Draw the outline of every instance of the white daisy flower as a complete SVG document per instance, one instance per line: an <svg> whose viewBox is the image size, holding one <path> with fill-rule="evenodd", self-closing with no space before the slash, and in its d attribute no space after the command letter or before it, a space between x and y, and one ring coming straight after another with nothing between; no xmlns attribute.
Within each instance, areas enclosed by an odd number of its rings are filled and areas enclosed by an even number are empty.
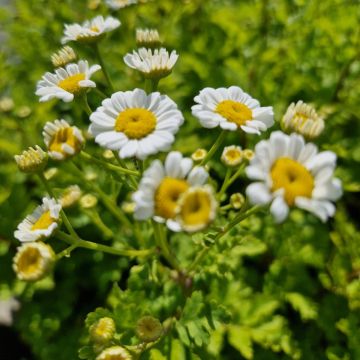
<svg viewBox="0 0 360 360"><path fill-rule="evenodd" d="M200 91L199 95L194 98L196 105L192 106L192 114L199 119L202 126L206 128L214 128L218 126L225 130L235 131L240 128L246 133L259 134L274 124L274 115L272 107L261 107L258 101L246 93L239 87L232 86L229 88L206 88Z"/></svg>
<svg viewBox="0 0 360 360"><path fill-rule="evenodd" d="M74 24L65 24L64 35L61 41L63 45L64 44L70 41L80 41L87 42L96 41L103 37L106 33L118 28L121 24L119 20L112 17L108 17L104 19L104 16L98 16L93 19L85 21L82 25L76 23Z"/></svg>
<svg viewBox="0 0 360 360"><path fill-rule="evenodd" d="M38 240L42 238L46 238L51 236L54 231L58 228L58 224L60 220L59 217L61 206L55 199L51 198L44 197L42 200L42 204L35 209L33 213L29 215L18 225L17 229L14 233L15 238L22 242L30 242Z"/></svg>
<svg viewBox="0 0 360 360"><path fill-rule="evenodd" d="M107 348L100 353L96 358L96 360L130 360L133 358L132 357L128 351L124 348L120 346L113 346L108 348Z"/></svg>
<svg viewBox="0 0 360 360"><path fill-rule="evenodd" d="M43 133L44 141L47 147L49 156L56 160L63 160L72 156L80 152L84 144L85 140L80 130L75 126L70 126L65 120L61 119L62 120L56 120L53 122L47 122L44 127Z"/></svg>
<svg viewBox="0 0 360 360"><path fill-rule="evenodd" d="M153 48L160 47L161 43L160 37L158 31L155 29L136 29L136 42L138 47Z"/></svg>
<svg viewBox="0 0 360 360"><path fill-rule="evenodd" d="M243 158L243 152L240 146L232 145L230 146L224 147L223 153L222 153L221 157L221 161L226 165L232 167L239 165L242 162Z"/></svg>
<svg viewBox="0 0 360 360"><path fill-rule="evenodd" d="M48 245L42 242L32 242L24 244L17 248L17 252L13 260L13 268L17 276L20 280L29 281L36 281L41 279L47 275L52 268L55 261L55 254L52 248Z"/></svg>
<svg viewBox="0 0 360 360"><path fill-rule="evenodd" d="M193 161L189 158L184 158L180 152L173 151L168 154L164 164L159 160L153 161L149 168L144 173L139 185L138 191L133 194L133 200L136 204L134 217L138 220L145 220L151 218L158 222L166 222L168 228L174 231L181 231L181 224L175 219L179 196L192 186L199 186L204 184L207 180L208 174L203 167L193 167Z"/></svg>
<svg viewBox="0 0 360 360"><path fill-rule="evenodd" d="M122 8L126 7L133 4L137 4L138 2L138 0L106 0L106 4L109 8L114 10L118 10Z"/></svg>
<svg viewBox="0 0 360 360"><path fill-rule="evenodd" d="M45 102L55 98L61 99L65 102L71 102L74 98L76 96L82 95L89 88L97 87L95 83L89 79L93 74L101 68L99 65L92 65L90 68L86 60L80 60L77 64L73 63L68 65L64 68L61 67L55 70L55 73L47 72L38 83L37 86L36 95L40 96L40 102Z"/></svg>
<svg viewBox="0 0 360 360"><path fill-rule="evenodd" d="M144 159L150 155L163 151L167 151L170 147L174 140L174 135L182 124L184 120L182 113L178 110L177 106L168 96L155 92L148 95L141 89L136 89L132 91L119 92L114 93L110 98L103 101L101 106L90 116L91 124L89 130L91 134L95 137L95 142L108 149L119 151L119 157L124 158L135 157L140 159Z"/></svg>
<svg viewBox="0 0 360 360"><path fill-rule="evenodd" d="M218 204L212 189L208 184L204 186L195 186L190 188L180 195L176 211L176 218L182 229L188 232L196 232L204 229L215 219L217 206Z"/></svg>
<svg viewBox="0 0 360 360"><path fill-rule="evenodd" d="M247 186L246 193L252 204L266 204L271 203L270 211L279 223L287 217L290 207L295 206L311 212L324 222L335 213L335 205L331 202L338 199L342 194L341 180L333 177L336 161L336 155L330 151L319 152L316 146L311 143L305 143L302 136L295 134L287 135L278 130L272 133L269 140L260 141L255 148L255 155L246 169L247 177L259 181Z"/></svg>
<svg viewBox="0 0 360 360"><path fill-rule="evenodd" d="M136 51L134 49L133 54L129 53L124 56L124 61L126 65L141 72L145 78L158 78L165 77L170 74L179 56L174 49L170 54L165 48L157 49L153 49L141 48Z"/></svg>
<svg viewBox="0 0 360 360"><path fill-rule="evenodd" d="M296 104L292 103L288 108L286 112L281 121L281 126L284 131L289 132L296 132L302 135L308 139L313 139L319 136L325 128L325 124L323 119L317 114L315 109L311 105L307 104L300 100Z"/></svg>

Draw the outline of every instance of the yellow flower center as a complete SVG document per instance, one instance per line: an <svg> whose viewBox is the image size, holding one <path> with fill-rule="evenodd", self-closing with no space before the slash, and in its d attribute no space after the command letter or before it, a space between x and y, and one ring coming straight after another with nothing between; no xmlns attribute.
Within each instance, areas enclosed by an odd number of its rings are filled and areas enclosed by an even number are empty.
<svg viewBox="0 0 360 360"><path fill-rule="evenodd" d="M167 177L165 177L160 184L157 189L155 195L155 214L162 217L167 219L175 217L175 212L178 200L181 194L188 189L189 185L185 180Z"/></svg>
<svg viewBox="0 0 360 360"><path fill-rule="evenodd" d="M100 32L100 30L97 26L93 26L89 28L91 29L90 30L94 32Z"/></svg>
<svg viewBox="0 0 360 360"><path fill-rule="evenodd" d="M128 138L133 139L140 139L146 136L151 133L155 129L157 121L155 115L150 111L145 109L139 108L134 108L130 109L127 109L119 113L115 123L115 130L118 132L123 132Z"/></svg>
<svg viewBox="0 0 360 360"><path fill-rule="evenodd" d="M242 103L231 100L224 100L217 105L215 112L216 112L225 118L230 122L234 123L239 127L245 124L247 121L252 119L252 110Z"/></svg>
<svg viewBox="0 0 360 360"><path fill-rule="evenodd" d="M85 80L85 74L81 73L67 77L69 78L62 79L58 84L58 86L66 91L75 95L76 95L80 93L85 90L79 86L79 82L83 80Z"/></svg>
<svg viewBox="0 0 360 360"><path fill-rule="evenodd" d="M211 220L212 206L212 202L211 195L206 191L200 190L189 192L183 196L182 205L179 214L181 218L184 225L191 226L204 226L208 224Z"/></svg>
<svg viewBox="0 0 360 360"><path fill-rule="evenodd" d="M57 152L63 154L65 158L71 155L67 153L63 150L63 145L66 144L75 150L75 153L79 151L81 148L81 144L79 140L74 134L73 129L70 127L63 127L58 130L53 136L50 143L49 142L48 150L51 151Z"/></svg>
<svg viewBox="0 0 360 360"><path fill-rule="evenodd" d="M234 149L229 149L231 150L227 150L225 154L226 159L231 163L236 162L242 159L242 152L238 150Z"/></svg>
<svg viewBox="0 0 360 360"><path fill-rule="evenodd" d="M290 158L282 157L277 160L273 165L271 171L271 177L273 182L272 191L275 191L279 189L284 189L285 193L284 197L286 202L291 206L294 205L295 198L299 196L310 198L314 187L314 179L311 173L300 163Z"/></svg>
<svg viewBox="0 0 360 360"><path fill-rule="evenodd" d="M38 271L41 264L41 259L42 259L40 251L37 248L29 247L22 253L18 259L17 264L18 272L24 275L25 276L29 276L33 274L34 272Z"/></svg>
<svg viewBox="0 0 360 360"><path fill-rule="evenodd" d="M33 225L32 224L31 230L40 230L47 229L54 221L50 214L50 213L49 209L48 211L44 212Z"/></svg>

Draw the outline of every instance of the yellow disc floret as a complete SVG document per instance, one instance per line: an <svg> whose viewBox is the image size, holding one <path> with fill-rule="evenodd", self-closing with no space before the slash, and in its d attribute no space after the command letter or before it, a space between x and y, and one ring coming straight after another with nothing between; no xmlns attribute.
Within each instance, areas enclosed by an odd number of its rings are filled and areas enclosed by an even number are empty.
<svg viewBox="0 0 360 360"><path fill-rule="evenodd" d="M58 86L66 91L75 95L77 95L81 93L81 92L85 90L84 88L80 87L79 82L83 80L85 80L85 74L81 73L80 73L68 77L62 80L58 83Z"/></svg>
<svg viewBox="0 0 360 360"><path fill-rule="evenodd" d="M295 198L299 196L310 198L314 187L314 177L302 164L292 159L285 157L277 159L273 165L271 171L271 177L273 182L272 191L275 191L279 189L284 189L284 197L289 206L294 206Z"/></svg>
<svg viewBox="0 0 360 360"><path fill-rule="evenodd" d="M220 102L217 106L215 111L229 121L235 123L239 127L245 124L247 121L252 119L252 111L249 107L242 103L236 101L230 100L225 100Z"/></svg>
<svg viewBox="0 0 360 360"><path fill-rule="evenodd" d="M177 202L181 194L187 190L189 186L185 180L167 177L165 177L157 188L155 196L155 214L162 217L167 219L175 217L175 211L177 206Z"/></svg>
<svg viewBox="0 0 360 360"><path fill-rule="evenodd" d="M139 139L143 138L152 133L156 126L157 121L155 115L150 111L146 109L140 108L134 108L130 109L127 109L121 112L118 116L115 123L115 130L119 132L123 132L129 139Z"/></svg>
<svg viewBox="0 0 360 360"><path fill-rule="evenodd" d="M32 224L31 230L40 230L47 229L55 220L51 217L49 209L48 211L44 212L33 225Z"/></svg>

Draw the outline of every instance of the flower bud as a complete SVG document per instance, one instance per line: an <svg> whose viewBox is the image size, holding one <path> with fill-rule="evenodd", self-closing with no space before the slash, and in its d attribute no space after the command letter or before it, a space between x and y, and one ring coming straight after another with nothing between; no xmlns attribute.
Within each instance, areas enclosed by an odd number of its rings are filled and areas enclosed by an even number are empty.
<svg viewBox="0 0 360 360"><path fill-rule="evenodd" d="M191 156L192 160L196 162L200 162L205 158L207 154L207 150L200 148L193 152Z"/></svg>
<svg viewBox="0 0 360 360"><path fill-rule="evenodd" d="M138 321L136 329L137 337L138 335L139 339L145 342L151 342L156 340L163 335L163 327L160 321L157 319L151 316L144 316Z"/></svg>
<svg viewBox="0 0 360 360"><path fill-rule="evenodd" d="M253 150L249 149L244 149L243 151L243 155L246 160L249 161L254 157L254 153Z"/></svg>
<svg viewBox="0 0 360 360"><path fill-rule="evenodd" d="M128 351L124 348L120 346L112 346L102 351L96 358L96 360L130 360L133 358L132 357Z"/></svg>
<svg viewBox="0 0 360 360"><path fill-rule="evenodd" d="M221 158L222 162L227 166L232 167L239 165L242 162L243 158L243 153L241 149L241 147L233 145L224 148Z"/></svg>
<svg viewBox="0 0 360 360"><path fill-rule="evenodd" d="M83 196L82 196L80 200L80 205L85 209L87 209L92 208L96 206L98 201L96 197L97 196L95 196L91 194L87 194Z"/></svg>
<svg viewBox="0 0 360 360"><path fill-rule="evenodd" d="M59 201L62 206L62 208L68 208L74 205L80 198L82 194L81 190L78 185L72 185L67 188L64 191Z"/></svg>
<svg viewBox="0 0 360 360"><path fill-rule="evenodd" d="M116 329L114 320L112 318L108 317L105 317L101 318L95 323L91 326L89 332L90 332L90 336L91 338L94 342L103 344L108 342L113 338Z"/></svg>
<svg viewBox="0 0 360 360"><path fill-rule="evenodd" d="M155 29L137 29L136 32L136 42L138 47L141 48L141 47L148 48L156 48L160 47L162 43L160 39L158 31Z"/></svg>
<svg viewBox="0 0 360 360"><path fill-rule="evenodd" d="M302 135L308 139L313 139L317 137L321 134L325 127L324 120L318 115L316 111L311 105L307 104L300 100L296 104L292 103L288 108L280 123L283 130L288 133L294 132L298 133Z"/></svg>
<svg viewBox="0 0 360 360"><path fill-rule="evenodd" d="M50 246L42 242L32 242L30 243L26 243L17 248L17 252L13 260L13 268L17 276L20 280L29 281L35 281L39 280L47 275L51 270L55 261L55 254Z"/></svg>
<svg viewBox="0 0 360 360"><path fill-rule="evenodd" d="M48 160L48 156L37 144L34 148L30 147L28 150L24 150L21 155L15 155L15 160L20 170L26 173L30 173L42 171L46 165Z"/></svg>
<svg viewBox="0 0 360 360"><path fill-rule="evenodd" d="M69 46L64 46L66 47L62 47L59 51L55 53L51 56L51 60L54 67L63 67L70 63L75 62L77 58L77 56L74 50Z"/></svg>
<svg viewBox="0 0 360 360"><path fill-rule="evenodd" d="M235 193L231 195L230 199L230 203L233 208L238 210L239 209L244 205L245 201L245 196L240 193Z"/></svg>
<svg viewBox="0 0 360 360"><path fill-rule="evenodd" d="M9 112L13 109L15 105L13 99L9 97L4 97L0 99L0 112Z"/></svg>

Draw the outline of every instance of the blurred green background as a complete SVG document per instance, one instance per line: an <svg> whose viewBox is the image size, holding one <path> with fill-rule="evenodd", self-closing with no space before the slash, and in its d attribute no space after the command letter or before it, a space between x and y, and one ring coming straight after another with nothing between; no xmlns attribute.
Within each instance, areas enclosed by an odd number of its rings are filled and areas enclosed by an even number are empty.
<svg viewBox="0 0 360 360"><path fill-rule="evenodd" d="M195 288L202 290L198 303L216 301L226 307L231 315L231 321L206 335L206 341L187 344L176 332L147 357L154 359L170 358L231 359L301 359L360 360L360 235L358 231L360 205L360 104L360 6L358 0L248 0L171 0L145 1L113 13L100 1L12 0L0 8L0 178L0 298L17 295L22 305L15 317L12 333L27 349L22 359L61 360L77 359L77 349L85 342L84 320L87 313L109 302L109 293L115 281L122 290L129 289L123 300L141 302L135 283L142 278L130 268L144 266L127 260L80 250L58 264L53 278L48 278L35 285L26 285L16 280L10 263L18 245L12 234L19 222L38 203L44 192L34 177L22 175L17 169L13 156L29 146L43 143L41 132L45 122L59 118L69 119L85 129L89 119L75 105L55 101L39 104L35 92L36 83L46 71L52 71L50 55L59 48L64 23L82 22L99 14L117 16L123 25L103 40L100 47L117 91L145 86L140 76L124 65L123 56L135 48L135 28L157 28L166 47L177 50L180 56L172 75L161 82L159 90L174 99L187 119L177 138L175 148L188 155L200 146L209 148L217 135L217 131L202 129L190 112L194 97L203 87L240 86L265 106L273 105L277 123L289 104L300 99L313 104L326 119L326 129L317 142L322 149L330 149L338 154L337 176L342 179L345 191L334 220L324 225L310 215L295 210L284 225L275 225L270 217L254 218L216 246L205 262L202 270L194 280ZM96 241L101 235L85 216L74 210L70 215L83 236ZM94 64L96 60L91 48L72 43L79 56ZM14 353L18 346L9 342L1 359L9 360L21 359ZM61 189L73 181L60 171L53 179ZM94 109L101 102L95 93L89 93L89 104ZM213 173L215 179L221 178L222 165L216 164ZM188 250L179 242L177 251L186 258ZM94 77L100 89L105 87L100 73ZM243 191L246 181L233 186L232 191ZM228 144L238 142L237 134L228 137ZM10 330L0 328L6 340ZM260 139L248 138L250 147ZM5 97L13 100L13 106L6 105Z"/></svg>

